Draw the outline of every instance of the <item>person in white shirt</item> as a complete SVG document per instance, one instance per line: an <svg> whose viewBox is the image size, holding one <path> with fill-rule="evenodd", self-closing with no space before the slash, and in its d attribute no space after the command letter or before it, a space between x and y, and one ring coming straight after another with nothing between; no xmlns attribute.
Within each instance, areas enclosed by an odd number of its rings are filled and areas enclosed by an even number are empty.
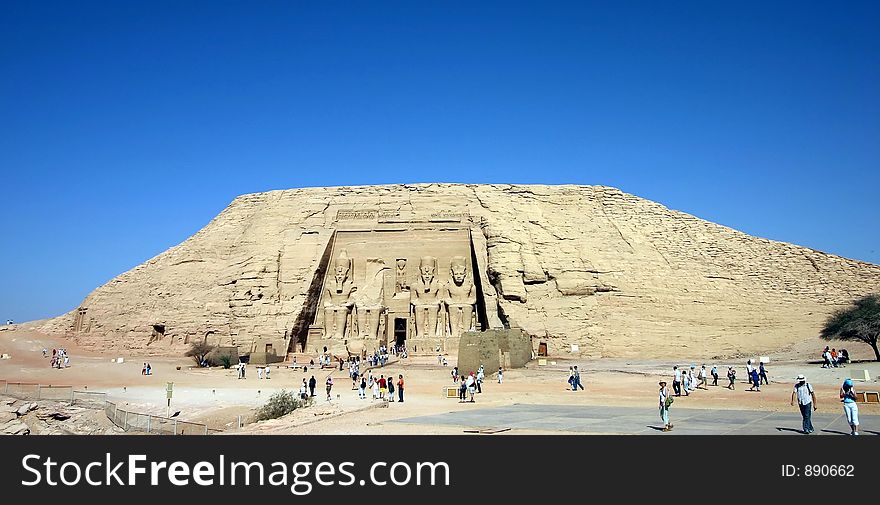
<svg viewBox="0 0 880 505"><path fill-rule="evenodd" d="M665 381L659 381L659 408L661 420L663 421L664 425L663 431L670 431L673 426L669 420L669 408L666 403L666 402L669 397L669 391Z"/></svg>
<svg viewBox="0 0 880 505"><path fill-rule="evenodd" d="M466 384L467 391L470 396L470 402L474 402L475 386L476 381L473 372L467 376L465 386Z"/></svg>
<svg viewBox="0 0 880 505"><path fill-rule="evenodd" d="M811 420L811 415L813 411L817 410L816 397L812 387L805 379L804 375L797 375L796 382L791 397L791 404L793 407L796 399L803 419L803 434L811 434L814 430Z"/></svg>
<svg viewBox="0 0 880 505"><path fill-rule="evenodd" d="M707 373L705 365L703 364L700 369L698 373L699 383L699 387L703 389L708 389L707 377Z"/></svg>
<svg viewBox="0 0 880 505"><path fill-rule="evenodd" d="M258 379L262 379L263 377L263 368L261 367L257 367L257 373Z"/></svg>
<svg viewBox="0 0 880 505"><path fill-rule="evenodd" d="M672 368L674 372L673 383L673 389L675 393L675 396L681 396L681 392L682 374L677 365Z"/></svg>

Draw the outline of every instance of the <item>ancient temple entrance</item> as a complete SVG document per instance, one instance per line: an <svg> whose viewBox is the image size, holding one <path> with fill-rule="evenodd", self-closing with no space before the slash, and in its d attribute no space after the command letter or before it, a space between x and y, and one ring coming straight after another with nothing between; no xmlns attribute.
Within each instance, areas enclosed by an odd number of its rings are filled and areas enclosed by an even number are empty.
<svg viewBox="0 0 880 505"><path fill-rule="evenodd" d="M406 343L407 327L407 318L394 318L394 341L395 345L399 348L404 347Z"/></svg>

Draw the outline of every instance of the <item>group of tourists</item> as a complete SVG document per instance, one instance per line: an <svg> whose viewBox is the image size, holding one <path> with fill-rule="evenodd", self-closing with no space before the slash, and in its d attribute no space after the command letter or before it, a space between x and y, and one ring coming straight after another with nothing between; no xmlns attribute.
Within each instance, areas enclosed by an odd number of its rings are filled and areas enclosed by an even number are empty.
<svg viewBox="0 0 880 505"><path fill-rule="evenodd" d="M257 367L256 366L258 379L263 379L265 375L265 379L270 379L270 369L269 365L267 365L263 367Z"/></svg>
<svg viewBox="0 0 880 505"><path fill-rule="evenodd" d="M151 363L144 363L142 369L142 375L152 375L152 368L150 364Z"/></svg>
<svg viewBox="0 0 880 505"><path fill-rule="evenodd" d="M838 352L835 348L830 349L827 345L822 352L822 357L823 361L822 368L835 368L843 366L849 361L848 351L846 349L842 349Z"/></svg>
<svg viewBox="0 0 880 505"><path fill-rule="evenodd" d="M570 367L569 374L568 383L572 391L584 390L585 389L581 383L580 372L577 365Z"/></svg>
<svg viewBox="0 0 880 505"><path fill-rule="evenodd" d="M368 356L367 359L369 366L385 366L389 358L386 346L380 346L373 354Z"/></svg>
<svg viewBox="0 0 880 505"><path fill-rule="evenodd" d="M461 375L458 389L459 395L459 403L469 402L475 403L475 394L482 394L482 385L485 379L485 374L484 367L481 363L476 373L471 371L468 375ZM454 380L459 379L456 366L454 370Z"/></svg>
<svg viewBox="0 0 880 505"><path fill-rule="evenodd" d="M812 412L818 409L815 392L811 384L807 382L805 376L800 373L796 379L790 402L793 407L796 401L802 416L802 432L809 435L815 431L811 421ZM843 410L852 435L858 435L859 419L858 414L857 397L852 378L846 378L839 390L839 398L843 406Z"/></svg>
<svg viewBox="0 0 880 505"><path fill-rule="evenodd" d="M57 369L66 368L70 366L70 357L67 352L65 348L58 348L56 349L52 349L52 354L50 362L50 366ZM48 358L48 351L44 347L43 352L43 356Z"/></svg>
<svg viewBox="0 0 880 505"><path fill-rule="evenodd" d="M390 375L386 378L382 373L378 378L374 378L371 369L366 377L362 376L358 389L358 397L361 399L366 399L368 390L370 392L372 400L378 400L391 402L395 402L395 391L397 394L398 400L401 404L404 400L404 379L402 374L399 374L396 383L396 389L394 377Z"/></svg>

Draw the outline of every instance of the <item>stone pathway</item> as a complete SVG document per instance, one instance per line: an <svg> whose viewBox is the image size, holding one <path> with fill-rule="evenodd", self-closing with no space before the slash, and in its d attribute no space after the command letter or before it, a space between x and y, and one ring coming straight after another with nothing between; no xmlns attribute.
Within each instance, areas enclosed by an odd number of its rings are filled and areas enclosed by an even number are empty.
<svg viewBox="0 0 880 505"><path fill-rule="evenodd" d="M391 422L430 425L461 426L468 429L496 429L505 428L531 430L544 430L588 434L662 434L658 410L628 407L539 405L535 404L515 404L508 406L487 408L400 419ZM779 412L677 408L673 407L670 411L674 430L669 434L732 435L756 435L801 434L801 417L799 412ZM850 430L842 411L838 414L813 414L812 421L817 435L848 435ZM880 435L880 416L860 415L860 435Z"/></svg>

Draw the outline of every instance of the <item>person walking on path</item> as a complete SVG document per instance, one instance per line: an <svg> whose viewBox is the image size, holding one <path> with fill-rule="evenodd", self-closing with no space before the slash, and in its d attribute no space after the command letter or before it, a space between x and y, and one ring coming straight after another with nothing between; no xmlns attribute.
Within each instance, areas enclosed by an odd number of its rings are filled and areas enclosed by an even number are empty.
<svg viewBox="0 0 880 505"><path fill-rule="evenodd" d="M735 386L736 374L735 369L732 367L728 367L728 369L727 376L729 381L729 385L726 387L731 390L735 390Z"/></svg>
<svg viewBox="0 0 880 505"><path fill-rule="evenodd" d="M673 384L673 389L675 393L675 396L681 396L681 386L682 374L678 367L679 366L673 366L673 372L674 376L672 386Z"/></svg>
<svg viewBox="0 0 880 505"><path fill-rule="evenodd" d="M698 373L698 377L700 382L698 387L703 389L707 389L708 382L707 381L708 377L705 365L703 364L700 369Z"/></svg>
<svg viewBox="0 0 880 505"><path fill-rule="evenodd" d="M713 365L713 366L711 370L711 374L713 378L713 386L718 386L718 373L717 366Z"/></svg>
<svg viewBox="0 0 880 505"><path fill-rule="evenodd" d="M763 361L759 363L759 371L758 373L759 377L759 381L757 382L764 384L769 385L769 381L767 375L767 371L765 367L764 363Z"/></svg>
<svg viewBox="0 0 880 505"><path fill-rule="evenodd" d="M326 395L327 393L326 399L328 402L331 401L331 392L333 384L332 378L329 374L326 380Z"/></svg>
<svg viewBox="0 0 880 505"><path fill-rule="evenodd" d="M673 427L669 419L669 408L672 402L667 385L666 381L659 381L659 411L661 419L664 424L663 431L666 432L670 431Z"/></svg>
<svg viewBox="0 0 880 505"><path fill-rule="evenodd" d="M258 379L263 379L263 368L261 367L257 367L257 373Z"/></svg>
<svg viewBox="0 0 880 505"><path fill-rule="evenodd" d="M841 400L843 404L844 412L851 429L851 435L858 435L858 428L859 424L858 413L858 407L856 401L857 397L854 388L852 378L847 378L841 387L839 393Z"/></svg>
<svg viewBox="0 0 880 505"><path fill-rule="evenodd" d="M578 366L574 366L574 378L575 384L574 382L575 389L576 391L578 387L579 388L584 391L584 388L581 382L580 371L579 373Z"/></svg>
<svg viewBox="0 0 880 505"><path fill-rule="evenodd" d="M817 410L817 404L815 394L811 385L806 382L804 375L798 375L794 387L791 397L791 405L794 406L796 399L803 419L803 434L811 434L814 430L811 420L811 415L813 411Z"/></svg>
<svg viewBox="0 0 880 505"><path fill-rule="evenodd" d="M753 367L751 371L750 382L753 385L749 389L749 391L756 390L754 391L760 392L760 381L758 369Z"/></svg>
<svg viewBox="0 0 880 505"><path fill-rule="evenodd" d="M365 399L366 397L366 386L367 388L366 379L362 376L361 375L361 380L358 391L359 391L359 399Z"/></svg>
<svg viewBox="0 0 880 505"><path fill-rule="evenodd" d="M475 388L476 381L475 376L473 371L468 376L466 381L467 391L470 398L469 402L474 403L475 401L474 394L475 396L475 392L476 386Z"/></svg>
<svg viewBox="0 0 880 505"><path fill-rule="evenodd" d="M308 382L308 386L310 393L310 397L315 397L315 390L317 383L316 379L315 379L314 375L312 375Z"/></svg>
<svg viewBox="0 0 880 505"><path fill-rule="evenodd" d="M498 372L498 376L497 381L498 379L498 384L502 384L503 382L503 368L501 367L499 367Z"/></svg>
<svg viewBox="0 0 880 505"><path fill-rule="evenodd" d="M402 403L404 402L404 378L402 374L398 377L397 388L399 398L399 402Z"/></svg>
<svg viewBox="0 0 880 505"><path fill-rule="evenodd" d="M747 372L747 379L752 386L754 385L752 379L752 373L754 369L751 359L750 358L747 362L746 366Z"/></svg>
<svg viewBox="0 0 880 505"><path fill-rule="evenodd" d="M264 371L265 373L265 378L266 380L270 379L270 366L268 365L267 364Z"/></svg>

